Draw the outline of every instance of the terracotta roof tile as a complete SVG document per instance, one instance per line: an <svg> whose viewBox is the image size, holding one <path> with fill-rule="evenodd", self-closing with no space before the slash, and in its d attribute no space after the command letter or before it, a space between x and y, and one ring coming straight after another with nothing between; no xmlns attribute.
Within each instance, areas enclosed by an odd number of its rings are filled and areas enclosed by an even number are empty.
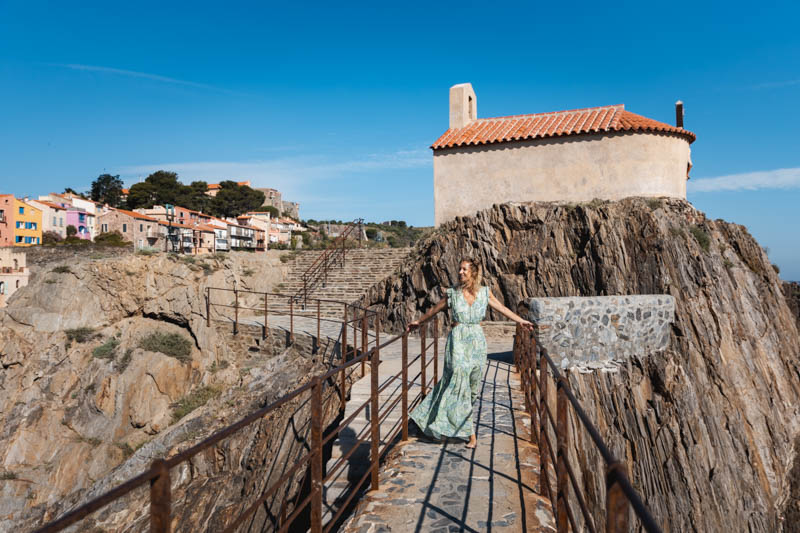
<svg viewBox="0 0 800 533"><path fill-rule="evenodd" d="M124 210L125 209L112 208L108 213L115 212L119 212L132 217L138 219L154 222L158 222L158 220L143 214L132 211Z"/></svg>
<svg viewBox="0 0 800 533"><path fill-rule="evenodd" d="M536 114L477 119L463 128L449 129L430 147L435 150L460 146L481 145L512 141L592 133L601 133L617 131L656 132L670 133L684 136L690 143L696 141L696 135L690 131L645 117L625 110L623 105L607 106Z"/></svg>

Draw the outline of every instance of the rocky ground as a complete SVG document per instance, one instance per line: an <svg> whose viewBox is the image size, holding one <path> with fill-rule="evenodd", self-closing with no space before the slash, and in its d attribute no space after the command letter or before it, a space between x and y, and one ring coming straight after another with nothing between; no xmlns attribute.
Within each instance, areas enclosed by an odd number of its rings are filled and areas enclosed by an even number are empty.
<svg viewBox="0 0 800 533"><path fill-rule="evenodd" d="M361 303L381 308L387 328L398 330L442 298L442 288L455 284L461 257L472 257L484 264L487 285L507 306L516 309L529 297L640 294L671 294L676 299L676 318L668 351L634 358L614 373L570 374L572 386L614 452L630 466L630 476L657 518L671 531L778 531L782 526L789 487L789 473L795 454L794 441L800 430L800 346L796 318L787 304L781 282L761 247L742 226L708 218L683 200L631 198L618 202L593 202L585 204L505 204L445 224L419 246L397 274L373 287ZM604 516L602 464L573 417L570 455L584 473L580 480L596 517Z"/></svg>
<svg viewBox="0 0 800 533"><path fill-rule="evenodd" d="M235 339L228 323L205 325L205 286L267 290L282 280L287 268L276 253L258 254L236 253L202 258L127 254L120 256L77 255L59 261L50 254L30 257L31 283L17 292L0 315L0 528L29 530L146 469L152 459L172 454L298 386L323 365L320 356L311 354L312 340L300 338L294 347L287 349L283 330L262 341L260 327L250 332L245 326ZM173 488L176 502L173 515L177 530L190 531L223 522L237 511L276 474L267 468L277 459L287 461L303 451L304 419L308 414L307 399L301 398L273 416L225 441L213 453L200 456L180 472L182 482ZM146 491L137 491L125 507L111 506L83 523L79 529L134 530L144 527ZM243 464L253 476L228 477L229 466ZM326 421L334 419L339 401L325 402ZM268 508L261 508L253 524L269 522ZM289 490L298 490L303 470ZM200 485L219 489L198 491Z"/></svg>

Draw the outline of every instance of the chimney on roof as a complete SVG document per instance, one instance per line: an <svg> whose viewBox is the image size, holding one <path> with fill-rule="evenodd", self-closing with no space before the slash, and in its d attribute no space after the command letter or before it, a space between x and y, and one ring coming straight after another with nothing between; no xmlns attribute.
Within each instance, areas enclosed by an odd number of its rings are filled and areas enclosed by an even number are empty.
<svg viewBox="0 0 800 533"><path fill-rule="evenodd" d="M678 100L675 105L676 115L676 126L683 129L684 123L684 109L682 101Z"/></svg>
<svg viewBox="0 0 800 533"><path fill-rule="evenodd" d="M476 95L470 83L464 83L450 87L449 128L456 129L465 127L477 118L477 112Z"/></svg>

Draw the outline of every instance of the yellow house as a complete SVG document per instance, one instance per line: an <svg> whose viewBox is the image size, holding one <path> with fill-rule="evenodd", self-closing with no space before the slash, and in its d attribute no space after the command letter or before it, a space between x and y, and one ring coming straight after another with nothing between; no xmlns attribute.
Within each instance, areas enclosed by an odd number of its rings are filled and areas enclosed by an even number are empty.
<svg viewBox="0 0 800 533"><path fill-rule="evenodd" d="M42 211L20 200L15 198L14 203L14 219L15 224L14 231L14 246L28 246L41 244L42 236Z"/></svg>

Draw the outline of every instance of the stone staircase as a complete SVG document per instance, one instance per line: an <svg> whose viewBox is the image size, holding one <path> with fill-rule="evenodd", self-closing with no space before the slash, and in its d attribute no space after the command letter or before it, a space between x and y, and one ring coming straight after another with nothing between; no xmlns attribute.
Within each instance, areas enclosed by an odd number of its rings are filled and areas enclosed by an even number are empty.
<svg viewBox="0 0 800 533"><path fill-rule="evenodd" d="M344 267L334 266L328 272L327 283L320 282L309 294L309 298L327 299L343 302L352 302L359 299L371 286L392 274L409 254L412 248L364 249L347 249ZM302 251L297 254L287 279L276 288L276 292L287 295L299 294L303 287L302 275L321 255L323 251ZM333 302L320 302L320 315L327 317L341 317L343 310L342 306ZM316 313L316 303L309 301L307 309L302 310L302 300L295 305L295 310L310 313ZM288 312L288 302L282 302L275 305L270 304L271 312Z"/></svg>

